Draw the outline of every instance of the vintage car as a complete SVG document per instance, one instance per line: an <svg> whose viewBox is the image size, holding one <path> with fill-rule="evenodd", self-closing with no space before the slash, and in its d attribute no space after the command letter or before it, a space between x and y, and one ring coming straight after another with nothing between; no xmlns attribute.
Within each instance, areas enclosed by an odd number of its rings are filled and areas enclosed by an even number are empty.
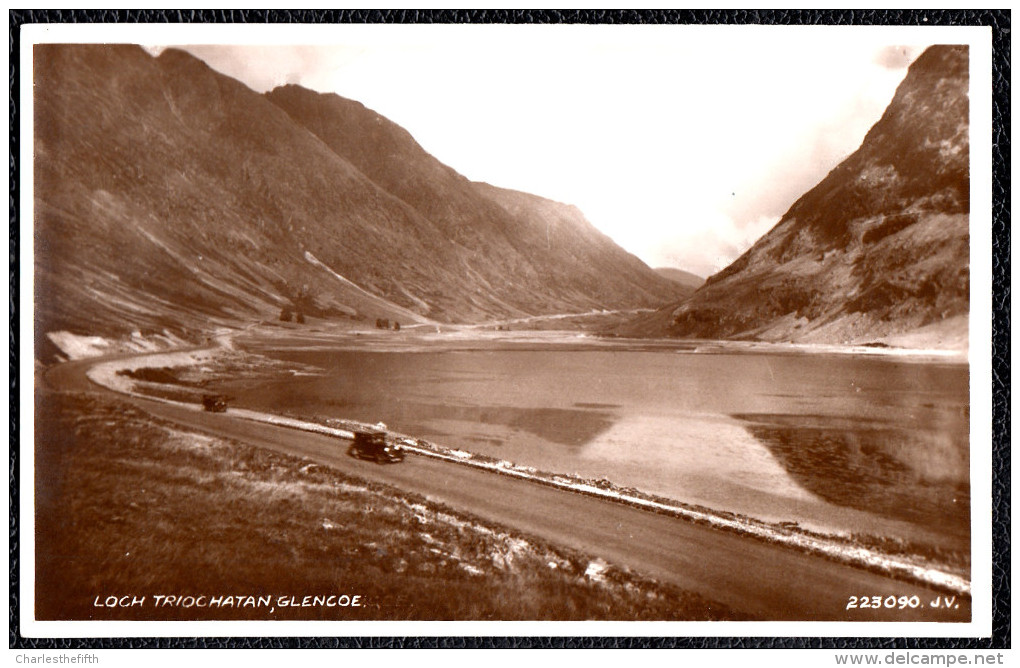
<svg viewBox="0 0 1020 668"><path fill-rule="evenodd" d="M202 395L202 404L205 411L212 412L225 412L227 409L227 403L230 398L224 395L208 394Z"/></svg>
<svg viewBox="0 0 1020 668"><path fill-rule="evenodd" d="M348 451L351 456L363 459L369 459L381 464L391 462L398 462L403 461L405 454L398 444L386 441L386 431L371 429L364 429L354 431L354 439Z"/></svg>

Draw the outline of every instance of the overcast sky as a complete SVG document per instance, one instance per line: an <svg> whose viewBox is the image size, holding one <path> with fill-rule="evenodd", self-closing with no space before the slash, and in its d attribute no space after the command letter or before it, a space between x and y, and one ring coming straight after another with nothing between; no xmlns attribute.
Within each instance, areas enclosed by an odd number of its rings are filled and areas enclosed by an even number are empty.
<svg viewBox="0 0 1020 668"><path fill-rule="evenodd" d="M448 26L435 32L382 29L345 32L339 26L332 44L292 46L186 46L190 52L260 92L288 82L358 100L407 129L426 150L470 179L533 193L578 206L593 224L652 266L674 266L706 276L726 266L775 223L793 202L856 148L887 106L910 63L927 45L894 41L898 35L881 31L688 27L532 26Z"/></svg>

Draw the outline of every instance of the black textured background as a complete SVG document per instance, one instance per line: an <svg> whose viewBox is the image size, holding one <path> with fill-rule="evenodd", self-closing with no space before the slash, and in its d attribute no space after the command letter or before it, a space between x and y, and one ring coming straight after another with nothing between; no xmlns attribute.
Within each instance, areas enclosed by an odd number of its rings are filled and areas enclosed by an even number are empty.
<svg viewBox="0 0 1020 668"><path fill-rule="evenodd" d="M1010 320L1010 15L1007 9L988 10L514 10L10 10L9 33L10 191L9 264L10 373L9 546L9 639L11 648L53 649L106 648L684 648L824 648L841 649L1010 648L1010 379L1009 356ZM20 26L29 23L535 23L845 25L991 26L993 50L993 218L993 286L992 394L993 410L993 629L991 638L732 638L504 637L295 638L289 637L218 638L25 638L20 635L18 586L20 580L19 547L19 415L19 248L19 111L18 107Z"/></svg>

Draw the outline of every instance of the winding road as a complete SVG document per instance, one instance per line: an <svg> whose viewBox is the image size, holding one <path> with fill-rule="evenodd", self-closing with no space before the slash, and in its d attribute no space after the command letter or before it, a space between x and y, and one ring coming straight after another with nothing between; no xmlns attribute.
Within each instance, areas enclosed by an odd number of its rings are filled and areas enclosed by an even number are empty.
<svg viewBox="0 0 1020 668"><path fill-rule="evenodd" d="M65 362L48 370L44 380L52 389L106 393L130 402L157 416L194 430L305 458L362 478L391 485L486 520L569 547L697 593L748 615L748 619L832 621L907 621L968 622L971 618L971 598L958 596L945 608L946 593L745 536L604 500L425 457L410 456L402 464L381 466L346 456L347 443L332 437L233 417L228 413L209 413L177 405L117 394L90 381L86 374L92 365L112 358ZM917 596L918 608L846 608L851 597Z"/></svg>

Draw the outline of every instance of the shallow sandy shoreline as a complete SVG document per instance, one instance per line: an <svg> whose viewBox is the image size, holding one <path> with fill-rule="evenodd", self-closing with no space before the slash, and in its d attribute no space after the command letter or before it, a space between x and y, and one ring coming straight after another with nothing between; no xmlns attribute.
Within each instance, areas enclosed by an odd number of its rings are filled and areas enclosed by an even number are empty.
<svg viewBox="0 0 1020 668"><path fill-rule="evenodd" d="M894 359L906 362L932 362L954 364L968 364L967 350L930 348L910 348L810 343L785 343L754 341L731 341L680 339L649 339L602 337L581 332L549 330L496 331L480 326L464 326L416 327L410 326L398 332L382 332L373 329L353 330L310 329L305 331L259 327L236 336L237 343L259 349L316 350L330 348L344 349L397 350L430 349L447 346L470 350L498 344L563 346L587 349L673 350L680 354L732 354L847 355Z"/></svg>

